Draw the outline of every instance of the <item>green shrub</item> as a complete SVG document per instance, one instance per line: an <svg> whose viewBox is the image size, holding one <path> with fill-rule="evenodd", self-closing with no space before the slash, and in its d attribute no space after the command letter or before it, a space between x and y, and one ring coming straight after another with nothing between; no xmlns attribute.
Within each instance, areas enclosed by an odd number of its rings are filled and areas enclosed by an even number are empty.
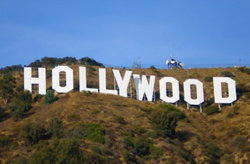
<svg viewBox="0 0 250 164"><path fill-rule="evenodd" d="M140 126L135 126L134 128L137 133L141 133L142 134L146 132L146 129Z"/></svg>
<svg viewBox="0 0 250 164"><path fill-rule="evenodd" d="M134 138L133 143L133 150L132 152L136 155L140 156L141 157L147 155L151 154L150 153L150 144L153 144L150 141L150 140L142 138Z"/></svg>
<svg viewBox="0 0 250 164"><path fill-rule="evenodd" d="M213 81L213 77L209 76L206 76L204 79L205 82L212 82Z"/></svg>
<svg viewBox="0 0 250 164"><path fill-rule="evenodd" d="M185 118L185 115L179 110L173 106L172 105L164 104L160 104L158 107L151 112L151 123L153 127L157 133L158 136L167 137L172 137L175 133L175 129L177 126L177 122L180 118L181 119Z"/></svg>
<svg viewBox="0 0 250 164"><path fill-rule="evenodd" d="M228 71L225 71L221 73L222 76L227 77L234 77L236 76L232 73Z"/></svg>
<svg viewBox="0 0 250 164"><path fill-rule="evenodd" d="M24 102L31 103L32 101L32 95L30 91L26 90L22 91L18 94L18 99Z"/></svg>
<svg viewBox="0 0 250 164"><path fill-rule="evenodd" d="M125 138L123 141L126 146L128 146L133 153L133 154L141 157L147 155L151 154L150 153L150 145L152 145L152 142L149 140L145 138L138 138L134 137L132 138Z"/></svg>
<svg viewBox="0 0 250 164"><path fill-rule="evenodd" d="M82 93L84 96L88 96L92 94L91 91L82 91Z"/></svg>
<svg viewBox="0 0 250 164"><path fill-rule="evenodd" d="M108 138L110 137L105 137L105 144L109 147L113 147L113 143L114 144L112 139Z"/></svg>
<svg viewBox="0 0 250 164"><path fill-rule="evenodd" d="M89 65L102 66L100 67L105 66L103 64L96 61L95 60L88 57L84 57L80 59L79 58L80 63L85 65Z"/></svg>
<svg viewBox="0 0 250 164"><path fill-rule="evenodd" d="M100 154L101 154L102 151L101 150L99 147L100 146L95 145L91 145L90 148L93 152Z"/></svg>
<svg viewBox="0 0 250 164"><path fill-rule="evenodd" d="M50 104L57 100L57 98L55 96L53 91L51 90L47 90L45 97L45 104Z"/></svg>
<svg viewBox="0 0 250 164"><path fill-rule="evenodd" d="M205 144L205 155L210 158L208 159L209 163L218 163L218 162L220 158L223 154L219 147L215 144L211 142L209 142Z"/></svg>
<svg viewBox="0 0 250 164"><path fill-rule="evenodd" d="M87 138L88 140L99 143L105 143L105 139L102 133L101 135L99 132L95 132L90 134L87 136Z"/></svg>
<svg viewBox="0 0 250 164"><path fill-rule="evenodd" d="M124 150L122 154L123 154L124 159L129 163L138 163L136 157L131 153L125 150Z"/></svg>
<svg viewBox="0 0 250 164"><path fill-rule="evenodd" d="M124 139L123 142L128 148L129 151L132 152L133 155L143 158L148 158L146 159L153 158L157 158L163 155L163 151L164 152L162 148L156 147L153 145L153 141L146 138L128 137ZM132 156L131 156L126 153L126 157L124 158L128 158L128 162L131 157L133 160Z"/></svg>
<svg viewBox="0 0 250 164"><path fill-rule="evenodd" d="M164 153L164 149L162 148L156 147L152 145L150 145L150 156L153 158L157 158L163 155Z"/></svg>
<svg viewBox="0 0 250 164"><path fill-rule="evenodd" d="M32 94L30 93L31 92L26 90L24 91L19 92L17 96L8 106L11 110L10 114L12 118L16 119L21 118L25 115L25 113L29 111L31 107L32 99Z"/></svg>
<svg viewBox="0 0 250 164"><path fill-rule="evenodd" d="M249 74L250 74L250 68L245 67L242 67L238 68L238 70L244 73Z"/></svg>
<svg viewBox="0 0 250 164"><path fill-rule="evenodd" d="M52 70L46 70L46 79L50 78L51 76L52 78Z"/></svg>
<svg viewBox="0 0 250 164"><path fill-rule="evenodd" d="M250 68L245 68L244 70L244 74L245 73L249 75L250 75Z"/></svg>
<svg viewBox="0 0 250 164"><path fill-rule="evenodd" d="M220 111L218 106L216 105L212 105L214 106L211 106L205 109L204 111L207 115L211 115L217 113L221 112Z"/></svg>
<svg viewBox="0 0 250 164"><path fill-rule="evenodd" d="M30 102L26 102L19 99L14 99L11 104L10 103L8 107L12 110L11 111L10 114L12 118L16 119L21 118L25 115L25 113L29 111L31 108L31 104Z"/></svg>
<svg viewBox="0 0 250 164"><path fill-rule="evenodd" d="M151 70L157 69L153 66L152 66L148 69L153 69Z"/></svg>
<svg viewBox="0 0 250 164"><path fill-rule="evenodd" d="M37 101L42 99L43 95L39 94L36 94L36 95L33 100L34 102L38 102Z"/></svg>
<svg viewBox="0 0 250 164"><path fill-rule="evenodd" d="M155 131L151 131L146 133L146 137L151 137L149 138L156 139L158 137L157 133Z"/></svg>
<svg viewBox="0 0 250 164"><path fill-rule="evenodd" d="M62 136L63 132L63 123L61 119L57 117L55 117L49 120L49 124L47 128L47 133L52 136L58 138L60 138Z"/></svg>
<svg viewBox="0 0 250 164"><path fill-rule="evenodd" d="M86 125L87 139L91 141L101 143L105 143L105 129L100 125L95 123L91 123Z"/></svg>
<svg viewBox="0 0 250 164"><path fill-rule="evenodd" d="M101 124L93 123L86 124L82 123L77 124L74 128L70 129L64 131L64 137L69 138L73 138L80 139L85 138L91 141L99 143L105 143L105 138L106 132L105 128L100 125Z"/></svg>
<svg viewBox="0 0 250 164"><path fill-rule="evenodd" d="M29 164L35 164L33 163L40 164L47 164L51 163L62 164L74 164L83 163L84 161L84 157L83 153L79 150L80 143L79 140L71 139L66 139L64 140L56 140L50 145L45 147L31 155L30 159L29 160Z"/></svg>
<svg viewBox="0 0 250 164"><path fill-rule="evenodd" d="M122 124L126 124L126 122L122 116L115 116L114 119L115 122Z"/></svg>
<svg viewBox="0 0 250 164"><path fill-rule="evenodd" d="M183 113L177 108L175 106L164 103L161 104L160 103L156 109L162 109L167 110L172 112L176 115L179 120L186 118L185 114Z"/></svg>
<svg viewBox="0 0 250 164"><path fill-rule="evenodd" d="M43 138L46 134L46 132L44 128L41 124L36 122L34 123L29 122L25 124L20 128L20 134L21 140L22 138L27 145L32 145L38 143L39 140Z"/></svg>

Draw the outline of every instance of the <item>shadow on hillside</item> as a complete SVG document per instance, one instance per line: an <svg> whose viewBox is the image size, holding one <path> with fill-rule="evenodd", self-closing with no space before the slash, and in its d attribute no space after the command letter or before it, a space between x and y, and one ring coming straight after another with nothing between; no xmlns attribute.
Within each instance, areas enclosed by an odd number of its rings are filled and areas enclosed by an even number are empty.
<svg viewBox="0 0 250 164"><path fill-rule="evenodd" d="M34 111L26 113L25 114L22 118L23 119L28 117L34 114L36 112Z"/></svg>
<svg viewBox="0 0 250 164"><path fill-rule="evenodd" d="M187 131L178 131L177 133L176 131L175 137L178 138L179 141L184 142L188 141L188 140L194 136L196 135L193 133L191 133Z"/></svg>
<svg viewBox="0 0 250 164"><path fill-rule="evenodd" d="M1 114L0 115L0 122L4 121L10 118L10 114L8 113L3 113Z"/></svg>

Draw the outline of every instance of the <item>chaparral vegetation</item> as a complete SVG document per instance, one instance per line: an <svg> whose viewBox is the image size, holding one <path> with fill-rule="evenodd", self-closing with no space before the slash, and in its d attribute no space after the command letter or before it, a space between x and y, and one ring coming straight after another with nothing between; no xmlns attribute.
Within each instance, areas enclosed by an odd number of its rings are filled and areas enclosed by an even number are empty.
<svg viewBox="0 0 250 164"><path fill-rule="evenodd" d="M249 67L231 68L178 69L174 70L158 69L153 66L143 69L133 69L133 73L141 75L155 75L158 82L163 77L175 77L180 83L180 99L177 104L171 104L163 103L159 98L159 83L155 83L155 91L154 96L156 101L151 102L135 100L136 92L133 81L128 89L128 98L109 94L97 93L87 91L79 92L79 77L74 75L74 89L68 93L61 94L52 90L51 71L56 65L68 65L77 75L79 66L87 67L87 79L89 88L99 88L98 69L105 65L87 57L79 60L69 57L59 59L46 57L40 60L36 60L29 65L32 69L32 76L37 77L38 67L46 67L46 95L38 95L38 85L32 85L32 93L23 89L23 67L19 65L0 68L0 163L7 164L40 164L50 163L71 164L136 163L162 163L171 164L176 163L205 164L228 163L250 163L250 124L249 120L250 106L250 80ZM214 102L214 95L212 77L222 77L229 77L236 81L237 99L233 104L225 104L219 105ZM204 85L204 101L201 106L189 106L184 99L183 82L188 79L199 79ZM114 82L112 68L106 68L107 76L107 89L119 88ZM223 92L226 98L226 86L222 86ZM123 74L125 69L116 68ZM171 89L166 95L171 96ZM62 86L64 80L62 75Z"/></svg>

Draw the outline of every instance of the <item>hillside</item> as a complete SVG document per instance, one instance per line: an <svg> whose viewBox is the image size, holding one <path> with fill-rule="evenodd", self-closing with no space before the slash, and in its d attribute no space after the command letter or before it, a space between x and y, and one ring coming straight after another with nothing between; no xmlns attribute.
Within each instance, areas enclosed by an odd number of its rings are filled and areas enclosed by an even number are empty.
<svg viewBox="0 0 250 164"><path fill-rule="evenodd" d="M165 70L152 68L144 69L133 69L133 74L156 75L155 91L157 100L153 102L141 101L135 99L134 85L132 98L126 98L118 96L98 93L78 92L78 66L87 66L87 79L89 87L98 88L98 66L88 65L84 63L74 62L70 64L66 62L61 65L67 65L74 70L74 77L75 89L69 93L63 94L54 93L55 99L48 103L46 96L34 94L23 91L23 71L19 69L7 72L2 71L0 84L1 88L0 137L0 163L13 163L17 164L34 163L115 163L170 163L209 163L213 164L220 163L250 163L250 113L250 76L248 68L225 68ZM230 77L236 81L238 100L232 105L222 105L220 112L217 105L213 101L213 83L210 77L222 77L224 76ZM183 99L183 82L188 79L198 79L204 84L205 100L202 106L203 113L199 112L199 106L191 106L190 110L186 110L186 104ZM170 104L163 104L159 97L159 79L164 76L175 77L180 83L181 99L178 103L178 108ZM107 88L114 89L114 79L111 68L106 68L107 74ZM44 65L47 69L47 89L51 90L51 76L50 72L53 67ZM35 67L32 73L37 74ZM126 71L119 69L122 74Z"/></svg>

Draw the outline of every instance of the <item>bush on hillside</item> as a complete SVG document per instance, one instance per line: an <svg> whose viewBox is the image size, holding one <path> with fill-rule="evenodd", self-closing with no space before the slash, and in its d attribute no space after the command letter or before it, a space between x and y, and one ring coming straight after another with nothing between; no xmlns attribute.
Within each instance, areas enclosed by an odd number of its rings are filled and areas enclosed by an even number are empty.
<svg viewBox="0 0 250 164"><path fill-rule="evenodd" d="M26 113L27 112L31 109L32 98L32 94L30 93L31 92L26 90L24 91L19 92L19 93L15 99L14 97L14 99L8 106L9 109L11 109L11 113L10 114L12 118L17 119L22 118Z"/></svg>
<svg viewBox="0 0 250 164"><path fill-rule="evenodd" d="M153 66L152 65L149 69L155 70L156 68Z"/></svg>
<svg viewBox="0 0 250 164"><path fill-rule="evenodd" d="M167 110L172 112L176 115L179 120L186 118L185 114L183 113L176 107L175 106L164 103L160 104L155 108L158 109L162 109Z"/></svg>
<svg viewBox="0 0 250 164"><path fill-rule="evenodd" d="M32 96L31 92L27 90L24 90L20 92L19 93L17 98L22 101L27 103L31 103L32 101Z"/></svg>
<svg viewBox="0 0 250 164"><path fill-rule="evenodd" d="M180 118L181 119L185 118L185 115L183 113L173 106L166 104L160 104L158 107L151 112L151 123L156 132L157 132L158 136L165 137L173 137L173 136L175 133L175 129L177 126L177 122Z"/></svg>
<svg viewBox="0 0 250 164"><path fill-rule="evenodd" d="M88 124L84 127L87 129L85 129L87 133L87 137L86 138L91 141L99 143L105 143L105 135L106 131L105 130L101 125L95 123L92 123Z"/></svg>
<svg viewBox="0 0 250 164"><path fill-rule="evenodd" d="M48 134L52 136L52 137L59 138L62 136L63 132L63 123L61 119L57 117L55 117L51 119L50 118L49 123L47 129Z"/></svg>
<svg viewBox="0 0 250 164"><path fill-rule="evenodd" d="M80 63L84 65L88 65L101 66L105 66L103 64L96 61L95 60L88 57L84 57L84 58L79 59Z"/></svg>
<svg viewBox="0 0 250 164"><path fill-rule="evenodd" d="M250 75L250 68L244 67L239 67L238 70L242 72Z"/></svg>
<svg viewBox="0 0 250 164"><path fill-rule="evenodd" d="M10 114L13 119L18 119L23 117L26 113L27 112L31 109L31 103L26 102L22 101L19 99L14 99L11 104L10 103L8 107L11 109L11 110Z"/></svg>
<svg viewBox="0 0 250 164"><path fill-rule="evenodd" d="M131 151L131 155L134 154L131 156L127 154L128 153L124 154L126 156L124 156L127 161L134 160L133 156L138 156L139 157L157 158L163 155L163 149L161 148L156 147L153 145L153 141L149 139L145 138L133 137L128 137L124 139L123 142L127 147L127 149L130 153Z"/></svg>
<svg viewBox="0 0 250 164"><path fill-rule="evenodd" d="M234 77L236 76L232 73L228 71L225 71L221 73L222 76L227 77Z"/></svg>
<svg viewBox="0 0 250 164"><path fill-rule="evenodd" d="M218 162L220 158L223 154L223 153L220 149L215 143L209 142L205 144L205 154L209 159L206 160L210 163L220 163Z"/></svg>
<svg viewBox="0 0 250 164"><path fill-rule="evenodd" d="M115 116L114 119L115 122L122 124L126 124L126 122L122 116Z"/></svg>
<svg viewBox="0 0 250 164"><path fill-rule="evenodd" d="M28 163L31 164L35 164L33 163L40 164L50 163L67 164L74 164L83 163L84 161L84 156L82 152L81 152L79 148L80 144L79 140L71 139L66 139L62 140L56 140L54 141L49 145L45 147L31 155L31 156Z"/></svg>
<svg viewBox="0 0 250 164"><path fill-rule="evenodd" d="M204 79L205 82L212 82L213 81L213 77L211 76L206 76Z"/></svg>
<svg viewBox="0 0 250 164"><path fill-rule="evenodd" d="M103 144L104 142L105 144L105 138L106 132L105 128L100 125L101 124L95 123L88 123L90 124L79 123L79 124L74 127L74 128L70 130L66 130L65 133L65 137L69 138L73 138L80 139L85 138L91 141Z"/></svg>
<svg viewBox="0 0 250 164"><path fill-rule="evenodd" d="M144 127L140 126L135 126L134 129L136 132L142 134L146 132L147 131Z"/></svg>
<svg viewBox="0 0 250 164"><path fill-rule="evenodd" d="M19 132L21 139L23 139L25 143L25 144L30 145L32 145L38 143L38 141L42 139L46 134L46 132L43 126L39 123L33 123L29 122L25 124L20 128L20 132Z"/></svg>
<svg viewBox="0 0 250 164"><path fill-rule="evenodd" d="M35 102L37 102L43 98L43 95L39 94L36 94L33 100Z"/></svg>
<svg viewBox="0 0 250 164"><path fill-rule="evenodd" d="M51 76L52 78L52 70L46 70L46 79L50 78Z"/></svg>
<svg viewBox="0 0 250 164"><path fill-rule="evenodd" d="M132 153L125 150L123 150L123 154L122 152L124 159L125 159L127 163L136 163L134 164L139 163L136 158Z"/></svg>
<svg viewBox="0 0 250 164"><path fill-rule="evenodd" d="M7 104L14 98L15 94L14 89L16 86L16 78L10 74L6 74L1 78L0 79L0 93L1 99L5 105Z"/></svg>
<svg viewBox="0 0 250 164"><path fill-rule="evenodd" d="M37 60L33 62L30 65L29 63L29 67L43 67L41 66L50 67L54 67L58 65L66 64L69 65L77 63L77 62L76 58L70 57L59 58L49 57L45 57L40 60Z"/></svg>
<svg viewBox="0 0 250 164"><path fill-rule="evenodd" d="M217 113L221 112L220 111L218 106L217 105L214 105L210 106L203 111L208 115L211 115Z"/></svg>
<svg viewBox="0 0 250 164"><path fill-rule="evenodd" d="M50 104L57 100L57 98L55 96L53 91L51 90L47 90L45 97L45 101L44 99L45 104Z"/></svg>
<svg viewBox="0 0 250 164"><path fill-rule="evenodd" d="M23 69L24 68L20 65L14 65L10 66L7 66L3 68L0 69L0 73L7 74L12 74L14 72L21 72Z"/></svg>

